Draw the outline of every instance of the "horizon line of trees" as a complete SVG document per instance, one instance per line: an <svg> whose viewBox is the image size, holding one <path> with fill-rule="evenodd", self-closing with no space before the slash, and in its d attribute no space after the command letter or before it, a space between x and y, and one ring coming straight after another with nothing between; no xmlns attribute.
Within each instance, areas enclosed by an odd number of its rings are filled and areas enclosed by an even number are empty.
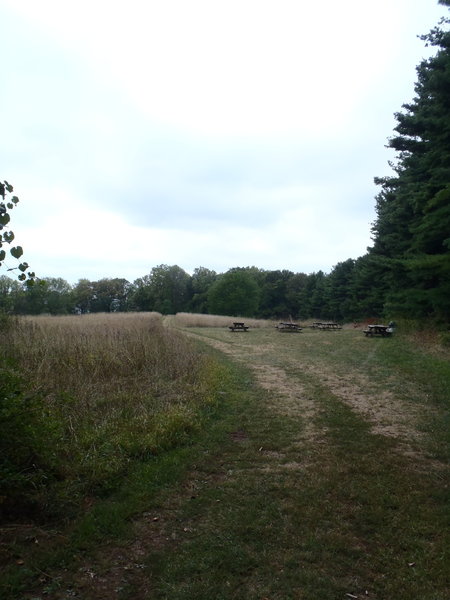
<svg viewBox="0 0 450 600"><path fill-rule="evenodd" d="M73 286L62 278L43 278L37 286L29 287L5 275L0 277L0 311L16 315L37 315L41 314L62 315L104 312L154 311L166 314L185 312L263 318L288 319L307 319L312 318L345 321L386 316L384 297L381 288L368 284L368 278L372 278L374 266L372 257L368 254L355 260L351 259L338 263L329 274L320 271L309 274L287 270L266 270L255 267L235 267L221 274L204 267L196 268L191 276L178 265L159 265L153 268L149 274L132 282L122 278L103 278L97 281L81 279Z"/></svg>

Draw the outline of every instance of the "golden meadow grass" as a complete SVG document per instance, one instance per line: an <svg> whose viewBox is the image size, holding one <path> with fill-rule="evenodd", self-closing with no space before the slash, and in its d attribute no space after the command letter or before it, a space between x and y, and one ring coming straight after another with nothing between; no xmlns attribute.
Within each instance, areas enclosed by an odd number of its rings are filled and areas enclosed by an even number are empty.
<svg viewBox="0 0 450 600"><path fill-rule="evenodd" d="M215 366L211 359L199 354L192 343L175 330L163 326L161 315L157 313L128 313L54 317L46 316L18 318L16 325L6 330L2 340L24 381L27 395L39 398L39 418L32 423L35 431L41 426L44 439L37 453L36 462L52 472L57 480L71 480L84 490L106 485L125 468L131 457L147 457L186 441L199 426L203 407L214 399Z"/></svg>

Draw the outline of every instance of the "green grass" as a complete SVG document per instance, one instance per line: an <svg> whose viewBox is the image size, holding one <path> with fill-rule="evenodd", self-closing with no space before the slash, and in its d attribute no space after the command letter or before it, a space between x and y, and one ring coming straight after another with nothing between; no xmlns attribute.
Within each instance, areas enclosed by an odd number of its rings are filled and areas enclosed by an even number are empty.
<svg viewBox="0 0 450 600"><path fill-rule="evenodd" d="M400 597L406 599L447 597L446 565L448 561L448 540L446 532L445 498L441 498L441 482L438 478L419 476L407 468L407 462L392 452L392 444L369 434L366 425L328 398L323 398L327 411L323 420L329 431L326 450L315 452L313 462L307 468L292 472L274 468L274 472L258 472L257 447L269 423L279 428L267 414L264 423L251 419L252 429L248 430L250 451L247 460L241 448L237 465L233 450L221 457L222 473L231 473L220 485L206 491L202 500L188 503L180 512L179 521L192 525L194 533L176 551L149 558L149 571L159 584L155 598L187 599L226 598L345 598L348 592L363 598L367 591L372 598ZM270 449L284 450L292 440L283 426L283 440L269 439ZM284 461L291 457L287 452Z"/></svg>
<svg viewBox="0 0 450 600"><path fill-rule="evenodd" d="M120 487L96 503L66 531L67 539L49 552L37 549L27 557L25 565L11 569L5 591L11 597L29 597L63 598L68 589L91 599L103 597L85 581L80 585L80 570L89 566L98 578L102 574L120 600L160 599L175 600L194 599L303 600L359 598L417 600L447 600L450 586L446 568L449 563L448 430L450 363L442 353L432 353L398 334L390 339L367 339L359 331L311 332L285 336L264 328L238 337L225 330L195 329L202 339L223 342L239 362L234 362L199 342L199 351L219 359L222 366L216 371L215 402L207 403L201 426L190 432L183 444L149 460L132 463ZM383 435L374 429L365 412L357 410L342 396L343 385L362 392L374 403L386 391L394 404L416 410L415 417L408 425L412 433L422 434L410 442L414 452L406 452L402 435ZM249 365L284 371L300 403L303 397L314 402L314 414L277 410L285 401L281 390L260 388ZM43 571L48 574L45 583L38 583ZM135 549L140 538L140 553Z"/></svg>
<svg viewBox="0 0 450 600"><path fill-rule="evenodd" d="M8 558L0 578L0 597L5 598L23 598L27 591L38 587L43 573L46 581L44 588L46 598L51 593L61 593L60 577L56 572L63 568L78 569L77 565L84 557L109 540L130 540L130 524L136 515L153 509L158 511L167 496L176 493L181 481L188 476L193 464L209 454L210 448L220 444L226 432L238 426L239 416L248 404L251 396L236 385L236 377L242 378L232 369L218 365L209 352L208 365L211 380L203 392L208 395L197 411L195 426L180 438L178 424L174 429L177 439L170 440L170 426L165 422L162 431L166 444L163 451L145 457L139 456L129 462L127 471L123 472L120 482L105 493L85 499L92 502L92 507L88 506L69 522L57 521L34 525L30 523L25 529L18 527L18 534L2 539ZM40 540L38 544L30 544L30 539ZM6 526L0 532L9 532ZM248 384L251 390L250 378Z"/></svg>
<svg viewBox="0 0 450 600"><path fill-rule="evenodd" d="M410 349L407 340L367 340L376 343L370 346L350 332L342 345L342 338L289 338L273 357L275 365L294 360L304 367L290 369L321 406L316 423L327 433L321 445L298 448L296 442L302 426L301 419L276 418L259 404L250 408L251 414L245 426L248 438L244 446L232 447L220 455L222 473L230 473L219 485L207 488L203 502L187 503L180 514L180 520L194 524L192 536L172 553L153 555L149 562L149 574L159 582L154 597L179 600L190 598L255 598L288 599L345 598L347 593L362 597L443 600L448 597L449 517L448 488L440 470L424 472L399 451L397 440L372 433L370 425L336 397L317 377L304 371L305 362L318 361L338 372L352 368L381 379L415 377L417 397L422 390L429 402L441 407L445 399L441 393L450 372L438 362ZM280 454L271 470L258 471L258 463L268 461L257 449L260 445ZM282 469L279 464L288 464L296 460L299 469ZM442 378L430 384L424 372ZM268 341L267 335L258 332L260 344ZM411 361L421 364L422 357L428 365L419 369ZM211 337L220 338L221 334L210 332Z"/></svg>

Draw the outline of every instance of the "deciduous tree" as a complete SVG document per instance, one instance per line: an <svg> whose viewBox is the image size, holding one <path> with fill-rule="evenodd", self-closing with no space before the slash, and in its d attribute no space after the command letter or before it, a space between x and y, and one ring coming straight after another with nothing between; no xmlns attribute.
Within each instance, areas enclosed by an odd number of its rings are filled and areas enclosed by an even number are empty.
<svg viewBox="0 0 450 600"><path fill-rule="evenodd" d="M233 316L252 317L257 313L259 303L260 291L259 287L255 280L254 276L246 269L233 269L218 277L217 281L210 287L208 295L208 308L210 314L227 315Z"/></svg>
<svg viewBox="0 0 450 600"><path fill-rule="evenodd" d="M191 297L189 307L190 311L201 314L208 312L208 291L211 286L217 279L217 273L213 270L204 267L200 267L195 269L191 277L190 283Z"/></svg>
<svg viewBox="0 0 450 600"><path fill-rule="evenodd" d="M12 194L14 190L13 186L6 181L0 182L0 267L5 266L8 271L19 270L18 279L25 282L29 285L33 285L35 278L35 273L30 271L28 263L24 261L20 262L16 267L11 267L5 262L8 254L13 258L17 260L21 259L23 255L23 249L20 245L11 245L15 239L15 235L10 227L11 215L11 211L15 208L19 201L18 197ZM9 251L7 252L7 245Z"/></svg>
<svg viewBox="0 0 450 600"><path fill-rule="evenodd" d="M163 264L152 269L150 274L143 277L134 282L135 290L133 297L133 302L139 310L149 310L159 312L163 314L174 314L188 309L190 297L189 296L190 276L182 269L177 265L170 266Z"/></svg>

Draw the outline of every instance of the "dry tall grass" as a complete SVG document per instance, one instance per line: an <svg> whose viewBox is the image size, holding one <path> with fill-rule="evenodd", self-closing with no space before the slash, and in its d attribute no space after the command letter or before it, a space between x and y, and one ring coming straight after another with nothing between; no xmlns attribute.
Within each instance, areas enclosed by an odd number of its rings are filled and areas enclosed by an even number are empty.
<svg viewBox="0 0 450 600"><path fill-rule="evenodd" d="M273 327L273 321L261 319L255 319L239 317L215 315L203 314L178 313L172 318L174 326L181 327L228 327L235 321L243 321L250 327L256 328Z"/></svg>
<svg viewBox="0 0 450 600"><path fill-rule="evenodd" d="M163 326L159 313L129 313L125 314L98 314L63 317L23 317L4 332L3 343L25 382L26 394L40 398L40 417L46 436L50 435L41 463L56 474L56 478L76 481L85 489L103 485L125 468L131 456L145 457L181 443L199 426L201 409L214 397L215 366L212 360L200 355L192 343L175 330Z"/></svg>
<svg viewBox="0 0 450 600"><path fill-rule="evenodd" d="M90 408L98 397L113 398L122 391L140 396L149 392L162 377L172 380L183 367L184 362L189 359L189 353L184 353L180 345L176 361L167 361L167 355L177 343L173 338L173 332L164 331L161 326L161 316L157 313L126 313L122 314L96 314L77 316L52 317L48 316L24 317L18 321L18 326L11 330L9 342L14 356L18 360L30 383L31 391L44 391L48 398L64 391L77 397L77 402L85 408Z"/></svg>

